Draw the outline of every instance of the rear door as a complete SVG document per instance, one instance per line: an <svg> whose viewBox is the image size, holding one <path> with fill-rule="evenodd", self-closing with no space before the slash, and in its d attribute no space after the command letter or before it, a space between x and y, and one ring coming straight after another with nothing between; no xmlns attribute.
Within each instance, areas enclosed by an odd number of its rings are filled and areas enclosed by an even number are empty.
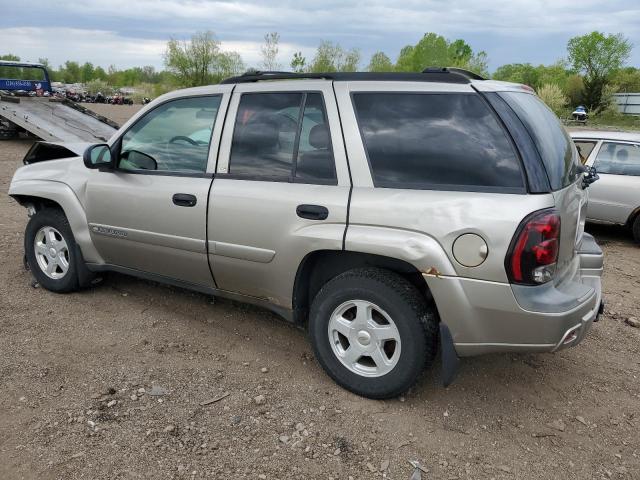
<svg viewBox="0 0 640 480"><path fill-rule="evenodd" d="M322 81L287 82L285 89L281 82L236 85L229 108L216 173L210 197L208 232L210 259L216 283L220 289L260 298L287 308L291 308L291 298L296 272L303 258L314 250L341 250L346 223L350 182L333 89L330 82Z"/></svg>
<svg viewBox="0 0 640 480"><path fill-rule="evenodd" d="M597 153L593 162L600 178L589 187L589 197L588 218L597 221L621 224L625 224L634 210L640 206L640 145L630 142L604 141Z"/></svg>

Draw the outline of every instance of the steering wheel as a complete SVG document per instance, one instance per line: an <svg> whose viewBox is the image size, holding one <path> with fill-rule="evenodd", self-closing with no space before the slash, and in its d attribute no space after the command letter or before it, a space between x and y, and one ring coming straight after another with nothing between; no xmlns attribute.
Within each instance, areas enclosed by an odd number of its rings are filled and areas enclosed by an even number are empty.
<svg viewBox="0 0 640 480"><path fill-rule="evenodd" d="M176 136L170 139L168 143L174 143L178 141L187 141L185 142L192 144L190 145L198 146L199 144L198 142L194 140L189 137L180 135L182 136Z"/></svg>

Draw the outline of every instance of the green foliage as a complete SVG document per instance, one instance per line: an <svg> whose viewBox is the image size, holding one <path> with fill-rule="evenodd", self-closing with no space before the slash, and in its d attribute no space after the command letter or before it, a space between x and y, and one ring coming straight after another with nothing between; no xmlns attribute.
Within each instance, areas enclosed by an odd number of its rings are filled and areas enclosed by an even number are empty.
<svg viewBox="0 0 640 480"><path fill-rule="evenodd" d="M543 100L556 115L562 116L564 108L568 101L561 88L557 84L549 83L543 85L538 89L537 93L541 100Z"/></svg>
<svg viewBox="0 0 640 480"><path fill-rule="evenodd" d="M576 74L572 74L567 77L565 85L564 91L569 101L569 104L574 107L580 104L584 95L584 83L582 77Z"/></svg>
<svg viewBox="0 0 640 480"><path fill-rule="evenodd" d="M611 84L615 86L617 92L640 92L640 69L632 67L627 67L616 71L611 75L610 80Z"/></svg>
<svg viewBox="0 0 640 480"><path fill-rule="evenodd" d="M599 31L595 31L585 35L575 37L569 40L567 47L569 55L569 60L575 69L583 73L589 78L604 78L623 66L629 58L632 48L631 43L622 34L610 35L605 35Z"/></svg>
<svg viewBox="0 0 640 480"><path fill-rule="evenodd" d="M350 72L357 71L360 60L360 50L354 49L347 51L342 48L339 44L327 41L322 41L318 47L312 62L308 67L307 71L312 72Z"/></svg>
<svg viewBox="0 0 640 480"><path fill-rule="evenodd" d="M402 48L395 67L396 71L419 72L428 67L438 67L453 66L468 69L482 75L488 75L487 69L488 59L485 52L474 53L472 49L467 43L460 39L450 42L444 37L435 33L426 33L416 45L408 45Z"/></svg>
<svg viewBox="0 0 640 480"><path fill-rule="evenodd" d="M392 72L395 68L392 62L388 56L384 52L379 51L374 53L371 58L368 66L367 70L371 72Z"/></svg>
<svg viewBox="0 0 640 480"><path fill-rule="evenodd" d="M570 39L567 46L570 62L574 69L584 75L584 91L583 102L592 109L600 108L603 101L603 91L608 82L611 75L625 64L629 57L633 46L622 34L606 35L597 31L588 34Z"/></svg>
<svg viewBox="0 0 640 480"><path fill-rule="evenodd" d="M305 71L306 62L306 58L302 54L302 52L298 51L300 52L295 52L291 61L290 65L293 71L297 73L301 73Z"/></svg>
<svg viewBox="0 0 640 480"><path fill-rule="evenodd" d="M542 65L534 66L528 63L518 64L520 63L503 65L496 70L492 76L493 79L523 84L527 85L537 90L545 84L554 84L564 89L571 74L567 69L566 62L559 61L549 66Z"/></svg>
<svg viewBox="0 0 640 480"><path fill-rule="evenodd" d="M232 52L228 53L220 51L220 43L211 31L194 33L190 41L180 41L172 38L167 44L167 48L164 57L165 65L169 71L174 74L179 85L188 87L219 83L222 79L235 74L245 68L238 53Z"/></svg>

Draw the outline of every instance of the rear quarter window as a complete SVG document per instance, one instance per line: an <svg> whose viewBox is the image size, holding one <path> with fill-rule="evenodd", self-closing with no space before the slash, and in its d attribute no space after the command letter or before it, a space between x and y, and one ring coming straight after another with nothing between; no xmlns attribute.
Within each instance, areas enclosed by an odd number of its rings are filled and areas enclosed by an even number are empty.
<svg viewBox="0 0 640 480"><path fill-rule="evenodd" d="M399 92L365 93L352 93L353 101L362 138L369 162L375 187L422 189L489 191L516 193L524 192L524 181L519 159L510 139L488 105L479 95L471 93L409 93Z"/></svg>
<svg viewBox="0 0 640 480"><path fill-rule="evenodd" d="M512 108L528 130L544 163L552 190L558 190L566 187L576 181L580 173L578 155L576 150L569 136L557 117L536 95L524 92L503 92L499 94Z"/></svg>

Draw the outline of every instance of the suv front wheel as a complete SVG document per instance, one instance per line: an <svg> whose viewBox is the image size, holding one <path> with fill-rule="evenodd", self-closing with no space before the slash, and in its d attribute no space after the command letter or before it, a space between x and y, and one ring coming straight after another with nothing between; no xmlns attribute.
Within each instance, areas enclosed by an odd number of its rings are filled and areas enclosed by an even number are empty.
<svg viewBox="0 0 640 480"><path fill-rule="evenodd" d="M316 296L310 309L309 332L316 357L327 373L340 385L353 392L366 397L379 399L396 397L406 391L415 383L425 367L433 362L437 346L437 319L434 309L428 305L416 287L401 276L386 270L375 268L363 268L348 271L329 281Z"/></svg>
<svg viewBox="0 0 640 480"><path fill-rule="evenodd" d="M25 231L25 249L27 262L32 273L38 283L48 290L61 293L77 290L79 285L77 272L76 243L67 219L61 210L46 208L37 212L30 218Z"/></svg>

